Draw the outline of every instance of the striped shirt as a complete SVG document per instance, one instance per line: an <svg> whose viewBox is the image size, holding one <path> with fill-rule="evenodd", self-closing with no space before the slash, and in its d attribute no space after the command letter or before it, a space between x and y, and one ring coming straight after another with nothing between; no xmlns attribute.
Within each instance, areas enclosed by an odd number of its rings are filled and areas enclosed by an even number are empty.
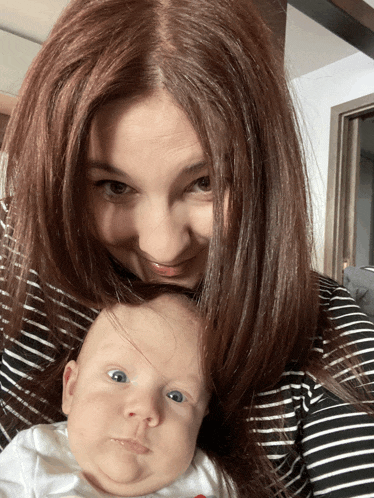
<svg viewBox="0 0 374 498"><path fill-rule="evenodd" d="M307 371L284 371L276 389L258 394L258 406L266 415L260 416L262 434L267 454L287 486L296 497L350 498L374 498L374 418L361 411L356 410L327 390ZM12 407L12 399L25 400L25 394L17 384L20 378L41 368L41 363L53 362L58 348L48 337L48 326L43 309L45 298L37 281L37 274L31 274L28 289L28 321L23 323L20 337L2 352L0 376L1 387L0 402L3 410L11 413L15 419L21 419L26 426L31 425L30 416L37 410L25 401L21 413ZM356 345L358 359L374 389L374 325L363 313L346 290L328 278L321 277L320 297L322 304L327 310L339 333L346 339L347 343ZM85 308L72 297L58 289L50 287L48 298L54 301L67 326L63 333L71 336L75 330L74 339L78 348L86 331L97 314L95 310ZM16 434L5 431L0 419L0 449L4 448ZM0 291L1 320L3 325L10 310L4 292ZM282 429L287 437L279 437L279 432L269 427L269 421L281 418L285 421ZM316 342L315 351L328 359L329 354L324 351L324 339L320 337L320 342ZM41 410L39 423L58 422L45 416ZM335 377L337 381L347 373L343 371ZM72 347L65 343L58 347ZM1 208L6 210L6 206L1 204Z"/></svg>

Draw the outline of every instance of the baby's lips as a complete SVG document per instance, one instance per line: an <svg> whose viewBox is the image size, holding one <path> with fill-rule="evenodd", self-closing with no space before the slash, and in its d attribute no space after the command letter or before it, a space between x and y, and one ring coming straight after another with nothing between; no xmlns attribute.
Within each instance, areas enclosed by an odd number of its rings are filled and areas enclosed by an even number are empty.
<svg viewBox="0 0 374 498"><path fill-rule="evenodd" d="M127 450L134 453L139 454L145 454L149 452L150 450L139 442L135 440L131 439L121 439L113 438L112 440L119 443L122 446Z"/></svg>

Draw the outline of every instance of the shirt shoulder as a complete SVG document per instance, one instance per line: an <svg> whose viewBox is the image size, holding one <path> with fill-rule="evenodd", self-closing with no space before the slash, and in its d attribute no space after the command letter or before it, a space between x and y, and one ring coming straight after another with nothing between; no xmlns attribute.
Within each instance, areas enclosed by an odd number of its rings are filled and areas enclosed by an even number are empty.
<svg viewBox="0 0 374 498"><path fill-rule="evenodd" d="M340 339L355 352L352 353L357 357L358 361L369 376L374 376L374 324L358 305L346 288L327 278L321 278L320 296L322 305L325 309ZM321 351L328 366L331 352L325 351L327 343L323 336L321 339ZM342 349L342 358L344 358L344 353Z"/></svg>
<svg viewBox="0 0 374 498"><path fill-rule="evenodd" d="M20 432L16 436L0 455L0 496L12 498L16 496L21 498L34 496L39 497L52 496L61 498L74 495L78 497L99 496L82 476L81 470L70 450L68 439L66 422L35 425L30 428Z"/></svg>
<svg viewBox="0 0 374 498"><path fill-rule="evenodd" d="M317 496L333 498L340 498L343 490L346 496L374 496L374 473L373 460L374 422L373 417L345 402L329 391L311 372L296 369L291 365L283 374L276 388L260 394L257 399L261 415L259 428L268 457L291 490L298 496L308 497ZM374 327L372 323L362 311L345 288L328 278L320 277L320 300L335 328L336 333L351 350L345 353L343 347L338 355L331 355L331 346L327 337L321 336L316 338L313 349L315 354L320 355L327 367L331 365L336 366L345 359L345 355L355 354L359 365L366 371L369 390L371 383L374 392ZM335 378L339 382L344 382L355 373L342 368ZM273 429L278 422L279 429Z"/></svg>
<svg viewBox="0 0 374 498"><path fill-rule="evenodd" d="M232 498L236 497L230 484L226 483L222 474L207 455L201 450L197 448L192 462L186 472L170 485L152 494L156 498L164 498L168 497L173 498L177 496L181 498L194 498L201 495L207 498Z"/></svg>

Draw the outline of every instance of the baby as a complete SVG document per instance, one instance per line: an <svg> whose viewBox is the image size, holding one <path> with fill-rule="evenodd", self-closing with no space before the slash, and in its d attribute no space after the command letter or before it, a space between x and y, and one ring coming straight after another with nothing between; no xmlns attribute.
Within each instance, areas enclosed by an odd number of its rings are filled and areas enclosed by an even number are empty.
<svg viewBox="0 0 374 498"><path fill-rule="evenodd" d="M205 454L195 447L200 425L207 412L210 395L206 388L199 361L199 344L200 322L195 306L184 296L173 294L164 294L143 305L117 305L100 313L88 332L77 361L70 361L64 369L62 410L68 417L67 422L36 426L20 433L6 448L0 456L0 497L12 497L35 496L61 498L88 498L111 495L124 497L145 495L193 498L197 496L227 497L228 493L222 478Z"/></svg>

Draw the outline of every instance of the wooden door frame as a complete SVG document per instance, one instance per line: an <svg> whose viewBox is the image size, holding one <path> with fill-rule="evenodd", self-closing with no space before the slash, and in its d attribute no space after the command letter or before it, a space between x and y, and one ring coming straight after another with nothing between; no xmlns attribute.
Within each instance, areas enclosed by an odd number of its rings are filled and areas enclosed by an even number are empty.
<svg viewBox="0 0 374 498"><path fill-rule="evenodd" d="M331 108L330 131L330 143L328 173L326 211L324 262L324 273L342 283L344 267L355 265L356 234L356 199L359 177L360 142L359 135L359 119L369 112L374 111L374 93L363 97L359 98Z"/></svg>

